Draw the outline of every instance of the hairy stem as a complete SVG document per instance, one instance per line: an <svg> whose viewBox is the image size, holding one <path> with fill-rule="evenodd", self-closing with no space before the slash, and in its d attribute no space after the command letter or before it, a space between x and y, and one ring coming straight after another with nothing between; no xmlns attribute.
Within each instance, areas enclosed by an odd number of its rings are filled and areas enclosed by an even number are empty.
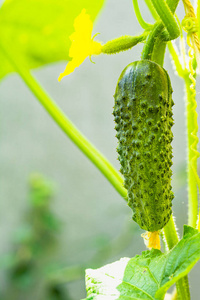
<svg viewBox="0 0 200 300"><path fill-rule="evenodd" d="M62 111L54 102L44 89L40 85L27 69L23 67L23 62L20 58L20 54L14 54L9 50L11 49L0 44L0 50L6 57L12 65L35 96L48 113L54 120L57 124L64 132L76 145L89 159L101 172L108 180L123 198L127 199L127 192L123 185L123 179L117 171L111 164L81 133L65 115ZM13 57L17 57L16 59Z"/></svg>
<svg viewBox="0 0 200 300"><path fill-rule="evenodd" d="M167 30L169 34L169 39L172 40L178 37L180 33L178 23L177 25L176 19L175 19L171 10L167 4L164 0L158 0L160 1L155 0L151 0L154 7L160 18Z"/></svg>
<svg viewBox="0 0 200 300"><path fill-rule="evenodd" d="M164 62L164 58L166 46L166 42L164 42L160 39L158 37L155 41L155 42L152 55L152 60L157 63L161 65L162 66Z"/></svg>
<svg viewBox="0 0 200 300"><path fill-rule="evenodd" d="M180 63L180 61L172 45L173 44L169 44L169 49L175 64L179 76L183 77L185 82L186 92L186 107L187 129L187 151L188 149L187 158L187 168L188 176L187 174L188 182L188 225L195 227L197 221L198 203L197 184L199 180L197 172L197 160L198 156L197 147L198 140L197 135L198 126L197 119L196 107L194 82L190 78L190 72L187 70L185 64L183 69ZM179 296L183 288L185 288L186 292L182 299L190 299L189 290L188 278L184 277L183 276L181 284L182 285L178 284L177 291ZM183 55L185 55L185 50L183 44L182 47Z"/></svg>
<svg viewBox="0 0 200 300"><path fill-rule="evenodd" d="M196 227L198 211L198 204L197 181L197 160L198 156L197 147L198 140L197 136L192 133L198 130L197 118L196 107L196 102L194 98L193 92L191 89L191 81L188 75L184 77L186 90L186 106L187 128L187 146L188 152L187 156L188 188L188 224L193 227ZM196 141L197 138L197 143Z"/></svg>
<svg viewBox="0 0 200 300"><path fill-rule="evenodd" d="M188 276L185 276L183 277L177 281L176 286L178 296L178 300L190 300L191 298L190 299L190 294L189 285Z"/></svg>
<svg viewBox="0 0 200 300"><path fill-rule="evenodd" d="M159 22L156 22L148 37L147 37L145 45L144 45L141 57L141 59L145 59L152 60L153 53L155 44L158 37L163 28L164 28L162 23L160 22L162 21L157 21ZM164 55L164 51L160 52L159 50L158 55L158 56L162 55L162 56Z"/></svg>
<svg viewBox="0 0 200 300"><path fill-rule="evenodd" d="M172 13L174 13L178 5L179 1L180 0L167 0L166 2Z"/></svg>
<svg viewBox="0 0 200 300"><path fill-rule="evenodd" d="M173 248L178 242L179 240L175 225L173 218L173 216L171 216L169 221L165 227L164 228L165 240L166 238L167 245L169 249L169 250Z"/></svg>
<svg viewBox="0 0 200 300"><path fill-rule="evenodd" d="M177 48L176 50L172 43L173 42L168 42L168 48L171 56L174 62L175 67L178 75L180 76L178 77L184 77L185 73L186 73L181 64L178 53L177 52Z"/></svg>
<svg viewBox="0 0 200 300"><path fill-rule="evenodd" d="M183 78L185 82L186 94L186 110L187 132L187 150L188 148L187 157L187 167L188 189L188 224L195 228L197 220L198 204L198 199L197 186L199 182L197 171L197 159L199 155L197 151L198 138L197 137L198 125L197 121L196 102L195 97L196 93L192 82L190 78L190 72L185 68L184 70L182 67L178 56L172 44L170 42L168 45L170 53L174 61L178 75Z"/></svg>
<svg viewBox="0 0 200 300"><path fill-rule="evenodd" d="M157 14L155 9L151 1L152 0L144 0L148 8L152 15L155 20L158 20L159 18L158 14Z"/></svg>
<svg viewBox="0 0 200 300"><path fill-rule="evenodd" d="M153 60L155 59L158 63L162 65L164 60L164 56L166 44L166 40L165 42L162 37L161 39L162 32L164 28L162 21L157 21L154 25L152 30L147 38L141 57L141 59L146 59ZM176 8L178 4L179 0L168 0L166 3L171 11L170 14L174 14ZM154 5L153 1L152 4Z"/></svg>
<svg viewBox="0 0 200 300"><path fill-rule="evenodd" d="M173 218L173 216L171 216L170 220L164 228L164 231L165 237L169 250L173 248L178 242L179 240L177 232L175 226ZM176 282L176 286L179 300L190 300L190 295L188 278L189 277L185 276L184 277L180 279Z"/></svg>

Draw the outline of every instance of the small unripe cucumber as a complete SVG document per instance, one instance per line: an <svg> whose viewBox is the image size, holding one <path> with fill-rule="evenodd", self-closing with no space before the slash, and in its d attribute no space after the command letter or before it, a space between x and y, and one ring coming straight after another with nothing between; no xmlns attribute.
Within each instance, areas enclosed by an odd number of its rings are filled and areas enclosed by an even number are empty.
<svg viewBox="0 0 200 300"><path fill-rule="evenodd" d="M163 228L168 222L172 212L171 208L172 204L173 194L171 190L171 182L172 148L171 144L173 137L171 129L173 124L172 111L173 102L172 97L172 91L170 79L165 69L156 63L148 60L141 60L129 64L123 71L118 81L115 94L114 116L116 124L117 136L119 143L117 149L121 166L120 170L124 177L124 185L128 192L128 205L133 209L133 220L137 222L141 228L152 232Z"/></svg>

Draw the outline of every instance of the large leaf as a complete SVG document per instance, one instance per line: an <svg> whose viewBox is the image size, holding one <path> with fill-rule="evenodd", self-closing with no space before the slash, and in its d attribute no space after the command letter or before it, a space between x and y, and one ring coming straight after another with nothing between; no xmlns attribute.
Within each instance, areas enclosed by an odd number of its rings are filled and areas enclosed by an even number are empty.
<svg viewBox="0 0 200 300"><path fill-rule="evenodd" d="M84 7L91 17L93 22L103 5L104 0L27 0L6 0L0 9L0 46L5 43L7 47L12 47L13 53L18 52L24 60L25 65L29 68L34 68L44 64L69 59L68 54L70 44L69 35L74 31L73 23L76 16L77 16ZM14 71L13 68L3 55L0 52L0 60L1 64L0 69L0 79L9 73Z"/></svg>
<svg viewBox="0 0 200 300"><path fill-rule="evenodd" d="M138 255L131 259L125 258L96 270L90 269L86 270L86 278L87 300L133 300L142 299L148 300L157 299L162 300L168 288L172 285L179 279L187 274L200 258L200 233L191 227L185 226L185 233L183 239L170 251L164 254L161 251L153 249L150 251L144 251L142 255Z"/></svg>

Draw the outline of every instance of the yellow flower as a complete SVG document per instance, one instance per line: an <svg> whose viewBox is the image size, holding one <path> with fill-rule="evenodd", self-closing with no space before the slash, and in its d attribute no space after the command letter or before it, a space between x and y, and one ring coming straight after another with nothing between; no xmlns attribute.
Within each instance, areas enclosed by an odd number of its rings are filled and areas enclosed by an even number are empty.
<svg viewBox="0 0 200 300"><path fill-rule="evenodd" d="M73 60L69 61L66 67L64 72L59 75L58 81L60 81L64 76L68 75L73 72L75 68L79 66L85 59L88 55L90 58L92 54L97 55L101 53L102 45L98 42L93 40L92 35L93 24L91 20L89 15L87 14L85 9L83 9L81 13L75 18L74 23L74 28L75 30L70 37L70 39L72 42L71 46L69 50L69 55L72 59Z"/></svg>
<svg viewBox="0 0 200 300"><path fill-rule="evenodd" d="M156 231L152 232L146 232L141 235L143 237L145 245L147 245L145 246L151 250L152 248L157 249L159 249L160 251L161 245L160 247L160 242L159 231Z"/></svg>

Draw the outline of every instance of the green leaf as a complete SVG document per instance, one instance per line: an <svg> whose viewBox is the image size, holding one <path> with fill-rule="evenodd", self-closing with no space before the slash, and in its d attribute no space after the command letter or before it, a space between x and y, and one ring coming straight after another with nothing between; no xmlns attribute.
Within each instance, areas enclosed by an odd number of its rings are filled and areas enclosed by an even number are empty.
<svg viewBox="0 0 200 300"><path fill-rule="evenodd" d="M197 229L194 228L187 225L184 225L184 229L183 234L184 238L186 236L187 237L192 236L199 233Z"/></svg>
<svg viewBox="0 0 200 300"><path fill-rule="evenodd" d="M150 251L145 251L131 259L125 258L96 270L90 269L86 270L86 278L87 300L115 300L136 300L142 299L148 300L153 299L162 300L169 287L182 277L186 275L200 258L200 233L196 230L188 226L184 226L184 237L173 249L166 253L153 249Z"/></svg>
<svg viewBox="0 0 200 300"><path fill-rule="evenodd" d="M25 66L31 69L45 64L62 60L68 60L69 58L68 54L70 43L69 37L74 30L73 23L76 16L80 14L81 11L84 7L90 16L93 22L102 7L104 0L27 0L6 0L0 9L0 48L2 44L13 49L13 53L17 52L23 57ZM0 67L0 79L9 73L14 71L13 67L0 52L1 69Z"/></svg>

